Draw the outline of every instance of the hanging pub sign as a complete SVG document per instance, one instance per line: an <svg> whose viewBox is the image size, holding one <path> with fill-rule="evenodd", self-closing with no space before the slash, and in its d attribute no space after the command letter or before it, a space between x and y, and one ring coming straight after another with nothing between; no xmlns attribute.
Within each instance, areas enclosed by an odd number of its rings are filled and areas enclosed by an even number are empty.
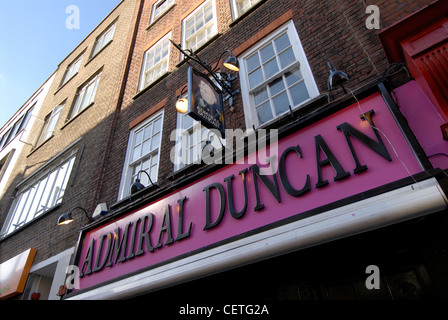
<svg viewBox="0 0 448 320"><path fill-rule="evenodd" d="M190 67L188 70L188 97L189 111L188 115L194 119L201 122L206 127L210 129L217 129L223 138L225 134L225 122L222 92L209 78Z"/></svg>

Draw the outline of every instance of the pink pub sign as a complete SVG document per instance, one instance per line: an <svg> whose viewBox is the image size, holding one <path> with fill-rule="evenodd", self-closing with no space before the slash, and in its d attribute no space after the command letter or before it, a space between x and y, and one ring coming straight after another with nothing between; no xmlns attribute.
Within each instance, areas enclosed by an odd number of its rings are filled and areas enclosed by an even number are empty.
<svg viewBox="0 0 448 320"><path fill-rule="evenodd" d="M84 231L80 239L76 263L80 271L79 287L83 289L134 273L152 268L162 264L226 242L253 232L294 219L301 219L306 212L396 181L423 171L381 95L376 93L368 97L279 140L274 149L273 145L246 156L244 160L226 166L125 215L89 230ZM267 155L271 161L266 161Z"/></svg>

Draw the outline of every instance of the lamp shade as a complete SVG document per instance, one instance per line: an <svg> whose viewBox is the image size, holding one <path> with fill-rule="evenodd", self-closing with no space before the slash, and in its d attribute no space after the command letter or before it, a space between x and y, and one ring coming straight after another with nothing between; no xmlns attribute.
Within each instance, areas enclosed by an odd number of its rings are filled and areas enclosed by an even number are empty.
<svg viewBox="0 0 448 320"><path fill-rule="evenodd" d="M93 222L94 220L93 218L88 216L87 212L84 208L80 207L75 207L67 213L63 214L58 218L57 225L62 226L60 225L65 225L70 223L73 222L72 213L75 209L78 209L84 212L85 216L89 219L90 222Z"/></svg>
<svg viewBox="0 0 448 320"><path fill-rule="evenodd" d="M139 191L145 189L145 186L142 184L141 184L139 179L135 179L137 180L131 185L131 194L134 194Z"/></svg>
<svg viewBox="0 0 448 320"><path fill-rule="evenodd" d="M330 69L330 75L328 81L328 89L331 90L340 85L341 86L345 83L350 80L350 77L342 71L336 70L329 62L327 63Z"/></svg>
<svg viewBox="0 0 448 320"><path fill-rule="evenodd" d="M231 53L229 57L223 64L224 66L229 69L233 71L240 71L238 61Z"/></svg>
<svg viewBox="0 0 448 320"><path fill-rule="evenodd" d="M65 225L70 223L73 222L73 219L71 215L71 210L70 212L62 214L58 219L57 224L60 225Z"/></svg>
<svg viewBox="0 0 448 320"><path fill-rule="evenodd" d="M181 98L177 101L176 106L176 110L180 113L186 113L188 110L188 99L186 98Z"/></svg>

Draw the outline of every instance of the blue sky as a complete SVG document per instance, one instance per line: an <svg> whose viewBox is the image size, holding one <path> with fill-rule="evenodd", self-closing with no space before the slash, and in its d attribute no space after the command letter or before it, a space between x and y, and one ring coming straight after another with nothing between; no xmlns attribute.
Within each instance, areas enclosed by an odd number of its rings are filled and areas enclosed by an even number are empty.
<svg viewBox="0 0 448 320"><path fill-rule="evenodd" d="M121 0L0 0L0 127L4 125L9 119L56 69L58 65L118 4ZM66 13L66 8L72 4L79 8L79 29L73 29L69 30L66 26L66 20L70 17L70 13Z"/></svg>

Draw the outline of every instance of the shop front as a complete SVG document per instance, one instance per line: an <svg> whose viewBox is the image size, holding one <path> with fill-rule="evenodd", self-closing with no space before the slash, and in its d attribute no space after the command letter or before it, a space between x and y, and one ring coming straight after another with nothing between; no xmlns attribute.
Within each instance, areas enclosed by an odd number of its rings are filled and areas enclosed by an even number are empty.
<svg viewBox="0 0 448 320"><path fill-rule="evenodd" d="M446 210L444 160L437 159L437 168L425 154L425 144L412 131L402 112L408 102L418 103L422 113L426 110L426 121L437 122L437 117L429 115L434 107L421 91L416 90L412 82L392 94L382 82L356 93L351 99L328 105L301 119L294 119L277 130L267 130L270 142L264 148L259 135L251 141L257 145L253 153L251 146L244 149L245 156L231 164L223 165L179 183L177 187L155 189L150 195L130 201L101 220L93 223L81 231L74 258L73 290L66 295L65 299L124 299L147 294L155 295L193 287L205 296L205 288L215 282L221 289L219 294L226 295L232 290L251 294L266 292L258 298L306 298L306 292L326 292L326 298L331 299L345 290L337 280L345 279L359 289L355 292L366 291L366 267L383 263L385 258L374 249L374 240L379 233L401 228L402 223ZM358 261L355 268L364 267L360 274L344 266L335 278L335 269L315 262L324 260L322 254L338 265L337 260ZM368 244L368 248L357 256L348 255L348 251L335 254L340 248L349 248L361 243ZM304 273L322 281L313 282L313 289L307 289ZM229 285L233 279L250 290L240 291ZM285 294L293 284L296 288L302 286L301 294ZM426 274L414 263L414 274ZM377 253L368 259L368 251ZM384 238L377 241L384 245ZM272 290L280 294L272 296Z"/></svg>

